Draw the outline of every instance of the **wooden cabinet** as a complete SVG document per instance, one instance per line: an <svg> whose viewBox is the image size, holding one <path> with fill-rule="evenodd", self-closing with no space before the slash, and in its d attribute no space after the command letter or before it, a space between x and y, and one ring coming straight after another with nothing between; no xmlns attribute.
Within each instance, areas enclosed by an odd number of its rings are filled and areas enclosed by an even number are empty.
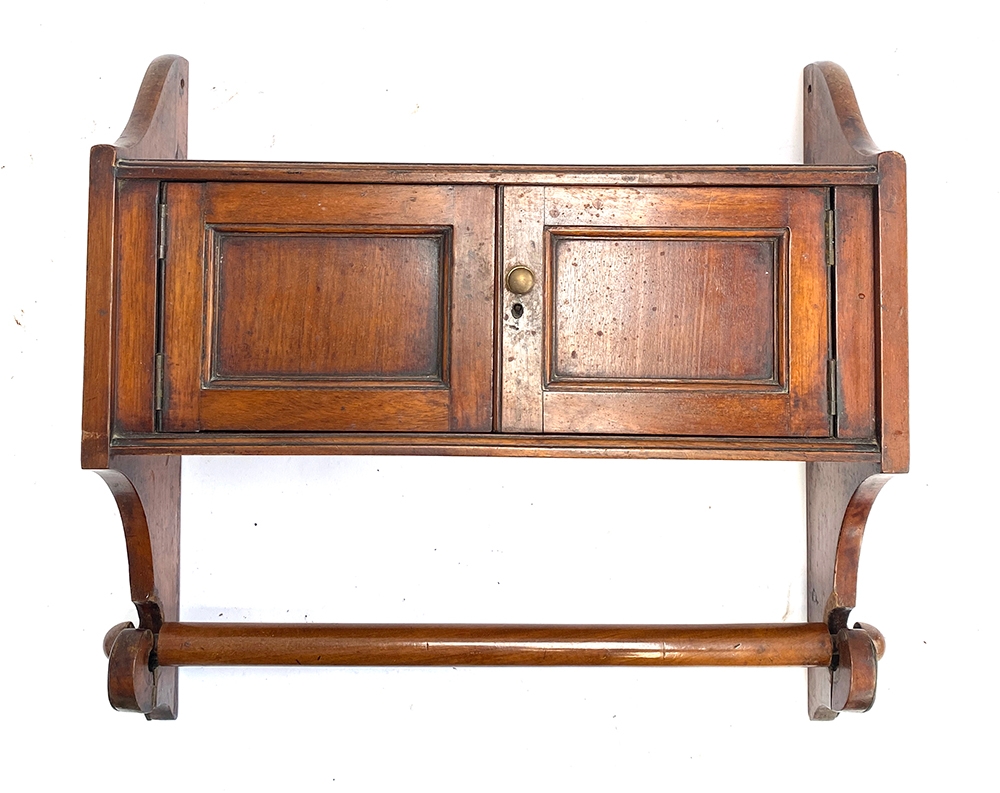
<svg viewBox="0 0 1000 793"><path fill-rule="evenodd" d="M174 182L138 182L133 189L163 196L139 218L123 217L123 247L131 250L159 214L160 309L160 402L145 398L129 431L153 422L162 432L333 432L340 431L574 433L776 438L837 437L836 380L827 376L836 360L831 332L839 320L829 264L832 187L622 187ZM872 272L874 249L855 252L850 267ZM512 270L524 271L532 284L522 293L507 284ZM874 439L873 403L865 404L866 439ZM871 217L873 191L861 196L866 217ZM119 263L125 269L149 265L129 258Z"/></svg>
<svg viewBox="0 0 1000 793"><path fill-rule="evenodd" d="M866 135L846 75L830 63L806 68L805 166L572 168L195 162L184 160L187 63L171 55L151 65L124 138L92 152L83 462L108 480L123 512L138 625L109 633L111 703L163 719L176 713L176 666L191 663L779 663L811 666L810 714L816 719L870 706L881 637L873 628L849 629L859 544L868 510L888 474L906 469L905 180L900 156L877 151ZM222 626L177 620L177 553L180 456L272 452L642 456L801 460L809 462L810 622L799 626Z"/></svg>

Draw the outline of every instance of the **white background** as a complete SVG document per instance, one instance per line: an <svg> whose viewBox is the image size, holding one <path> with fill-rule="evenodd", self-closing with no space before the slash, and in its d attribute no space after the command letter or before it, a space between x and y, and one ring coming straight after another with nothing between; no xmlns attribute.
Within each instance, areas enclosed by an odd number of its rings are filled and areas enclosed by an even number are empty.
<svg viewBox="0 0 1000 793"><path fill-rule="evenodd" d="M950 2L922 12L915 3L698 5L697 10L668 3L296 3L274 5L173 3L120 6L25 4L4 12L0 140L0 391L5 463L0 589L3 606L1 783L9 790L73 790L122 785L149 790L619 789L627 786L839 790L849 778L865 789L995 789L992 665L998 649L992 619L998 520L994 506L997 296L994 11L985 3ZM912 473L891 481L874 507L865 541L856 617L879 625L889 640L874 711L824 724L806 721L804 670L553 669L182 670L180 720L157 724L109 709L100 639L112 624L132 617L121 526L113 500L98 476L78 470L89 146L118 137L148 61L173 51L190 59L191 158L501 163L779 163L801 161L801 68L812 60L836 60L850 73L872 137L909 160ZM353 458L197 458L184 461L181 616L191 619L265 620L722 622L804 620L803 472L800 464Z"/></svg>

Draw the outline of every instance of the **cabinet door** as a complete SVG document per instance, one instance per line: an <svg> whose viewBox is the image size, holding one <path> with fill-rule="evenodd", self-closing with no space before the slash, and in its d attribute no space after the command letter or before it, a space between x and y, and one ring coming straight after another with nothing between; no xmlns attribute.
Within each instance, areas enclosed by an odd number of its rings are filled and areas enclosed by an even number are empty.
<svg viewBox="0 0 1000 793"><path fill-rule="evenodd" d="M228 430L237 431L484 431L492 428L492 410L495 193L490 187L458 186L177 183L167 185L167 247L163 277L164 431Z"/></svg>
<svg viewBox="0 0 1000 793"><path fill-rule="evenodd" d="M522 295L505 288L502 301L502 378L501 424L503 431L730 436L828 436L831 428L826 385L830 318L824 230L827 191L817 188L636 188L508 187L504 199L504 274L521 265L535 273L534 288Z"/></svg>

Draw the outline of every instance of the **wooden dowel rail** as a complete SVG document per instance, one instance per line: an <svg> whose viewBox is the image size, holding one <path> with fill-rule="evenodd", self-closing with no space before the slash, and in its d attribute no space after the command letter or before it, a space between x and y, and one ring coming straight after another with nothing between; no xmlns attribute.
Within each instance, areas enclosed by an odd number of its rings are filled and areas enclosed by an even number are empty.
<svg viewBox="0 0 1000 793"><path fill-rule="evenodd" d="M720 625L704 626L618 625L321 624L238 624L178 622L164 624L157 635L155 662L161 666L294 665L313 666L579 666L606 665L693 666L831 666L835 641L823 623Z"/></svg>

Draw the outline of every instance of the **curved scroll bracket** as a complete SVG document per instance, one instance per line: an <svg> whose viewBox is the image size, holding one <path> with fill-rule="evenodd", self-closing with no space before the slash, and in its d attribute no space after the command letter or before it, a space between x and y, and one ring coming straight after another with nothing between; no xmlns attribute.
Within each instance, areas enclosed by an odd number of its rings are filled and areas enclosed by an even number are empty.
<svg viewBox="0 0 1000 793"><path fill-rule="evenodd" d="M862 541L869 513L879 492L890 478L889 474L873 474L861 481L852 495L845 511L838 537L834 561L833 587L825 604L826 622L833 634L847 628L850 613L856 604L857 578Z"/></svg>
<svg viewBox="0 0 1000 793"><path fill-rule="evenodd" d="M850 79L841 67L831 62L816 62L804 68L804 94L804 161L808 164L875 164L880 150L870 137L860 111Z"/></svg>
<svg viewBox="0 0 1000 793"><path fill-rule="evenodd" d="M131 596L139 617L139 630L132 630L130 625L116 625L105 638L105 649L109 656L109 695L116 709L141 711L151 719L174 719L177 712L177 669L166 667L149 671L148 657L157 634L164 622L179 620L179 578L180 456L137 456L112 458L112 468L97 471L111 489L122 517L129 567ZM149 675L150 700L146 709L145 699L134 699L145 690L147 671ZM145 649L146 639L139 640L135 634L149 634L149 652ZM136 654L146 652L145 662Z"/></svg>
<svg viewBox="0 0 1000 793"><path fill-rule="evenodd" d="M809 622L825 622L840 646L840 633L848 628L848 620L856 600L858 567L865 526L876 497L891 476L882 472L877 464L855 463L807 463L807 613ZM832 698L832 670L824 668L809 669L809 714L813 720L828 720L836 717L837 711L851 708L835 707ZM871 644L885 648L881 634L871 628ZM840 672L840 680L855 674L865 675L864 670L853 673ZM855 664L861 670L868 669L868 661ZM848 651L857 647L858 638L854 637ZM867 651L857 650L867 658ZM876 662L873 650L871 665ZM872 667L872 687L875 681Z"/></svg>
<svg viewBox="0 0 1000 793"><path fill-rule="evenodd" d="M188 81L188 60L176 55L163 55L151 62L143 78L131 115L123 132L114 145L121 159L185 159L187 155Z"/></svg>

